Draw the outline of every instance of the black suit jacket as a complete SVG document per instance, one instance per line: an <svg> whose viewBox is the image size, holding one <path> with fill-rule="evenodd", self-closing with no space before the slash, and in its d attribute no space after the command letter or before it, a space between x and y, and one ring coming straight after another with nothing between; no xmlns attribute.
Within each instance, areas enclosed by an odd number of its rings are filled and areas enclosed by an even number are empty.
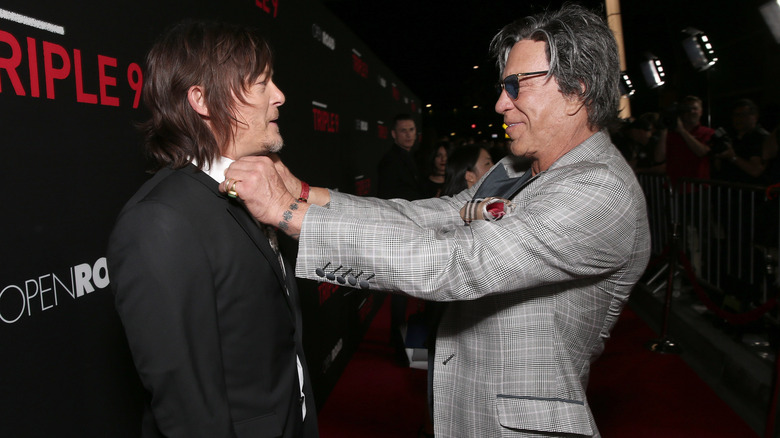
<svg viewBox="0 0 780 438"><path fill-rule="evenodd" d="M407 200L415 200L424 198L422 187L413 154L394 143L378 163L378 181L377 196L383 199L401 198Z"/></svg>
<svg viewBox="0 0 780 438"><path fill-rule="evenodd" d="M300 394L297 375L296 354L306 369L302 347L300 306L293 274L283 276L278 259L264 234L241 204L219 193L217 181L190 165L180 170L163 169L141 187L125 206L111 235L107 255L116 308L122 321L137 370L150 398L144 418L143 436L198 437L317 437L316 413L308 373L305 378L306 423L300 425Z"/></svg>

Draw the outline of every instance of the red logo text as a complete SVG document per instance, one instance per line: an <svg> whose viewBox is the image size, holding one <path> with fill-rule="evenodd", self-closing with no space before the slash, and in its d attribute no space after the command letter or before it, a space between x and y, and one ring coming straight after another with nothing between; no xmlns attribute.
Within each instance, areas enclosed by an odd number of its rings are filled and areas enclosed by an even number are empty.
<svg viewBox="0 0 780 438"><path fill-rule="evenodd" d="M125 80L134 93L133 108L137 108L140 100L143 76L140 66L134 62L120 69L118 59L108 56L84 57L79 49L69 50L60 45L46 41L39 42L28 36L24 41L25 49L15 36L8 32L0 30L0 44L5 44L11 51L0 51L11 55L7 57L0 57L0 81L3 74L7 76L16 95L25 96L29 95L36 98L41 96L41 81L45 87L46 99L56 99L56 86L69 78L75 86L77 102L110 106L120 106L120 99L117 95L118 76ZM97 90L88 90L85 86L85 71L91 72L91 77L97 76ZM43 73L39 68L39 57L43 58ZM27 68L19 69L26 56ZM25 70L29 73L24 77Z"/></svg>
<svg viewBox="0 0 780 438"><path fill-rule="evenodd" d="M266 13L270 15L271 13L274 18L277 18L279 0L255 0L255 5Z"/></svg>
<svg viewBox="0 0 780 438"><path fill-rule="evenodd" d="M314 131L323 132L335 133L339 132L339 116L337 113L333 113L317 108L313 108Z"/></svg>
<svg viewBox="0 0 780 438"><path fill-rule="evenodd" d="M368 64L364 61L357 55L353 53L352 55L353 65L353 70L361 76L365 78L369 77L368 76Z"/></svg>

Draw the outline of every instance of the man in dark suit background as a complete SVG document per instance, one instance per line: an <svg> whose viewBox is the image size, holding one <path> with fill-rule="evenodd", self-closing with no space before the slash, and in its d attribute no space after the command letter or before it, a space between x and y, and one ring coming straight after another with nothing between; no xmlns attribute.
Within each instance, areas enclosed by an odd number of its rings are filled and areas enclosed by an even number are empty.
<svg viewBox="0 0 780 438"><path fill-rule="evenodd" d="M391 132L393 143L381 159L378 165L378 181L377 194L379 198L386 199L400 198L409 201L425 198L415 157L412 150L417 140L417 130L415 121L410 114L400 113L394 117ZM397 362L405 367L410 363L406 353L406 347L401 335L401 327L406 321L407 298L399 294L390 294L391 306L390 343L395 350Z"/></svg>
<svg viewBox="0 0 780 438"><path fill-rule="evenodd" d="M148 396L142 428L142 436L199 437L317 437L316 413L302 347L300 306L293 274L279 255L272 229L257 224L235 196L241 189L240 181L224 180L224 168L240 157L277 152L284 145L276 122L285 97L272 80L272 59L268 44L254 29L219 23L187 22L174 26L155 43L148 56L143 98L153 117L145 124L146 150L160 170L125 204L110 238L108 260L117 309L126 333L133 359ZM217 189L222 182L230 189L226 196Z"/></svg>
<svg viewBox="0 0 780 438"><path fill-rule="evenodd" d="M378 197L385 199L401 198L407 200L422 199L424 196L414 155L412 151L417 139L417 129L414 119L408 114L399 114L394 117L391 133L393 143L381 159L378 165Z"/></svg>

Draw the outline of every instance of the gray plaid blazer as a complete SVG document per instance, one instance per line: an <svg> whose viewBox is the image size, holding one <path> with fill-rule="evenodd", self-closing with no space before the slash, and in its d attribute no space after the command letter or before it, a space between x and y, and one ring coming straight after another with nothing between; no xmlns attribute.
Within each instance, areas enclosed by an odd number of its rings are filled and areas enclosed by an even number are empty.
<svg viewBox="0 0 780 438"><path fill-rule="evenodd" d="M558 160L514 197L515 211L496 222L476 221L465 227L458 210L471 198L478 185L453 197L413 201L362 198L332 192L329 208L311 207L306 215L300 236L296 276L330 282L318 274L327 263L329 273L341 266L333 283L342 284L346 272L368 282L371 289L397 291L428 300L449 302L437 333L434 374L434 420L436 437L472 437L599 436L585 394L590 366L600 353L631 291L645 269L651 250L645 199L632 171L603 130L597 133ZM517 175L506 160L500 161L510 175Z"/></svg>

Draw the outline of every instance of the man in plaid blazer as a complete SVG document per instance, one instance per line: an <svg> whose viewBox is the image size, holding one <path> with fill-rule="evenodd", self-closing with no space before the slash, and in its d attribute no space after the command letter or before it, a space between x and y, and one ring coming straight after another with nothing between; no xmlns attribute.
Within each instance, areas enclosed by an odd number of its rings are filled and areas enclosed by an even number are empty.
<svg viewBox="0 0 780 438"><path fill-rule="evenodd" d="M275 158L252 157L234 162L226 176L239 181L235 188L257 220L276 225L299 240L296 276L365 288L394 291L429 300L450 302L438 329L434 374L434 420L436 437L506 437L599 436L585 394L591 363L599 356L625 302L648 263L650 244L644 196L631 170L603 128L617 115L619 65L615 40L602 18L578 6L566 6L559 11L526 18L504 27L490 44L502 74L502 91L494 109L503 116L513 155L524 160L527 166L517 171L511 157L501 161L476 186L453 197L415 201L360 198L304 185Z"/></svg>

